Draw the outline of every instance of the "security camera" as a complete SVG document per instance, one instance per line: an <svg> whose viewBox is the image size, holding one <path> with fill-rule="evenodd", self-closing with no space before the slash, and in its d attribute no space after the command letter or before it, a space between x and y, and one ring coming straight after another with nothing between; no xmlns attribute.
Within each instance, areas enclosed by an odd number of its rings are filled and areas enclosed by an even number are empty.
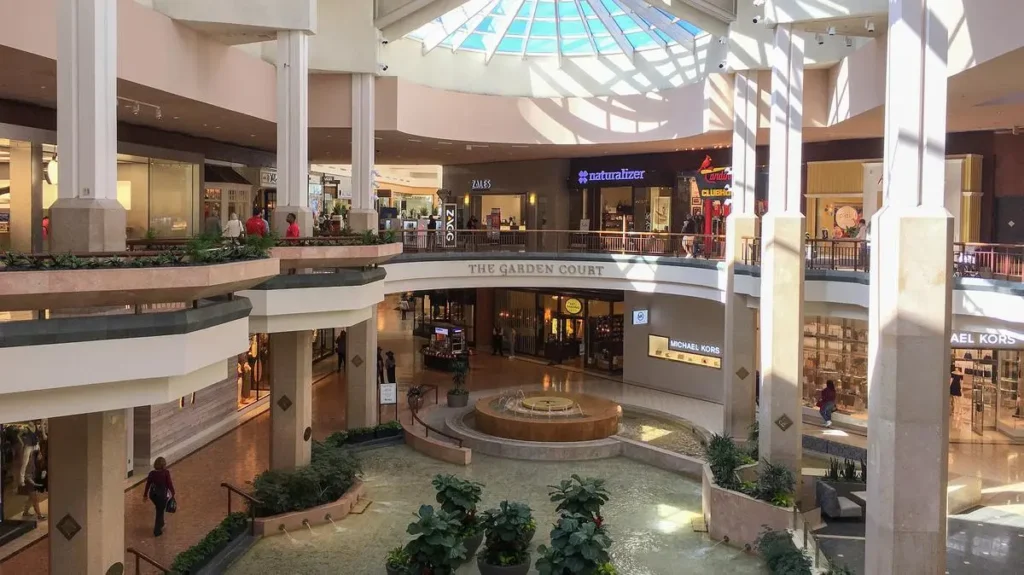
<svg viewBox="0 0 1024 575"><path fill-rule="evenodd" d="M755 24L757 24L760 22L761 18L761 17L756 15L752 18L752 22Z"/></svg>
<svg viewBox="0 0 1024 575"><path fill-rule="evenodd" d="M815 36L814 37L818 45L823 45L824 43L824 37L820 34L815 34Z"/></svg>
<svg viewBox="0 0 1024 575"><path fill-rule="evenodd" d="M724 69L726 67L726 63L725 62L721 62L718 64L718 68L720 69Z"/></svg>
<svg viewBox="0 0 1024 575"><path fill-rule="evenodd" d="M389 41L385 39L381 41L382 45L388 45L389 43Z"/></svg>
<svg viewBox="0 0 1024 575"><path fill-rule="evenodd" d="M865 26L868 33L874 33L875 31L875 26L874 22L870 20L866 22Z"/></svg>
<svg viewBox="0 0 1024 575"><path fill-rule="evenodd" d="M379 66L382 72L384 72L388 71L389 67L388 65L384 64L380 64Z"/></svg>
<svg viewBox="0 0 1024 575"><path fill-rule="evenodd" d="M829 36L835 36L836 34L836 29L834 26L830 26L827 28L827 32Z"/></svg>

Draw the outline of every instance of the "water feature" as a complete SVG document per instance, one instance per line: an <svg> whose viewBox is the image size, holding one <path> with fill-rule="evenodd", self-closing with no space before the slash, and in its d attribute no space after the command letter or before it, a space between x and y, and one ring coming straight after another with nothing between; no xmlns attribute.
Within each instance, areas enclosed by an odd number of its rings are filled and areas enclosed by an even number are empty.
<svg viewBox="0 0 1024 575"><path fill-rule="evenodd" d="M279 531L283 532L288 541L289 541L294 545L299 546L303 546L308 544L300 541L290 534L287 530L283 524L278 527Z"/></svg>
<svg viewBox="0 0 1024 575"><path fill-rule="evenodd" d="M310 533L311 537L315 537L317 536L315 532L313 530L308 519L303 519L302 524L307 528Z"/></svg>
<svg viewBox="0 0 1024 575"><path fill-rule="evenodd" d="M346 530L345 528L338 526L336 522L332 518L331 514L326 514L325 519L333 526L335 533L340 533Z"/></svg>

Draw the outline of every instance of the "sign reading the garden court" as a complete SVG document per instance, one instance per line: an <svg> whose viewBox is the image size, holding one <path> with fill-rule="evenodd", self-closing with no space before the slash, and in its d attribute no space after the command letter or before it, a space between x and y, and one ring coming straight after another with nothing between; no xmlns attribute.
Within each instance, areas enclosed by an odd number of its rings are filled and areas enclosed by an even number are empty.
<svg viewBox="0 0 1024 575"><path fill-rule="evenodd" d="M604 278L604 265L582 264L510 263L469 263L468 267L469 275L502 276L564 276Z"/></svg>

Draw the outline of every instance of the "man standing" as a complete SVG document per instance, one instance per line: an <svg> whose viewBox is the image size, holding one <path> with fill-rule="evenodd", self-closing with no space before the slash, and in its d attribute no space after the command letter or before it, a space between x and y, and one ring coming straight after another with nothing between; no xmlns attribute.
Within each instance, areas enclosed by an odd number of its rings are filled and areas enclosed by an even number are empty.
<svg viewBox="0 0 1024 575"><path fill-rule="evenodd" d="M245 222L245 234L248 236L254 236L265 237L270 232L265 220L262 217L262 213L260 208L254 207L252 211L252 216Z"/></svg>

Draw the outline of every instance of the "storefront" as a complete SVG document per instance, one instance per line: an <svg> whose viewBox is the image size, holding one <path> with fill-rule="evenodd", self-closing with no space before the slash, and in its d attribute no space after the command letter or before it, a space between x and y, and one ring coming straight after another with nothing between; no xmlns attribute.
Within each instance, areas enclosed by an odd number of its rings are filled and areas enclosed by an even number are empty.
<svg viewBox="0 0 1024 575"><path fill-rule="evenodd" d="M0 425L0 546L31 530L34 526L35 517L23 517L22 513L29 502L29 495L24 486L24 478L32 476L36 461L46 461L48 440L47 420L34 420ZM36 491L39 501L44 502L48 496L45 491Z"/></svg>
<svg viewBox="0 0 1024 575"><path fill-rule="evenodd" d="M238 394L238 410L244 409L269 396L271 383L271 360L269 334L251 334L249 350L238 356L236 369ZM336 340L338 329L320 329L313 332L312 357L314 381L334 368L334 363L320 363L334 355L336 351Z"/></svg>
<svg viewBox="0 0 1024 575"><path fill-rule="evenodd" d="M579 170L571 192L571 202L580 206L580 229L624 232L669 231L673 229L674 219L682 219L673 217L675 205L689 205L689 198L682 198L678 192L676 175L669 171L634 169L630 166L613 165L601 170Z"/></svg>
<svg viewBox="0 0 1024 575"><path fill-rule="evenodd" d="M204 165L204 190L202 212L204 233L216 231L213 222L219 222L222 230L232 213L243 221L250 215L253 203L253 185L234 169L228 166L209 164Z"/></svg>
<svg viewBox="0 0 1024 575"><path fill-rule="evenodd" d="M1021 359L1024 348L1024 335L1004 330L985 332L963 331L954 330L951 337L952 359L952 372L961 376L961 396L953 398L951 426L970 427L971 433L983 437L993 432L1019 439L1024 438L1024 400L1024 379L1021 372Z"/></svg>
<svg viewBox="0 0 1024 575"><path fill-rule="evenodd" d="M411 310L413 314L413 334L418 337L429 338L434 334L433 327L439 323L445 323L461 328L468 346L475 347L477 342L475 327L476 299L477 289L452 289L413 293L411 305Z"/></svg>
<svg viewBox="0 0 1024 575"><path fill-rule="evenodd" d="M514 347L516 353L547 358L551 361L616 373L623 370L623 323L624 303L622 292L596 291L569 291L554 293L532 290L497 289L495 293L495 312L494 325L503 329L506 348Z"/></svg>
<svg viewBox="0 0 1024 575"><path fill-rule="evenodd" d="M838 318L807 316L805 320L804 334L803 405L810 408L816 408L820 392L828 380L835 381L837 393L837 409L860 425L867 425L867 381L868 327L866 321Z"/></svg>
<svg viewBox="0 0 1024 575"><path fill-rule="evenodd" d="M566 191L569 162L565 160L543 160L537 161L445 166L443 170L443 188L450 193L450 201L458 206L458 219L467 228L472 219L478 229L493 229L497 231L554 230L569 230L568 206L571 200Z"/></svg>

